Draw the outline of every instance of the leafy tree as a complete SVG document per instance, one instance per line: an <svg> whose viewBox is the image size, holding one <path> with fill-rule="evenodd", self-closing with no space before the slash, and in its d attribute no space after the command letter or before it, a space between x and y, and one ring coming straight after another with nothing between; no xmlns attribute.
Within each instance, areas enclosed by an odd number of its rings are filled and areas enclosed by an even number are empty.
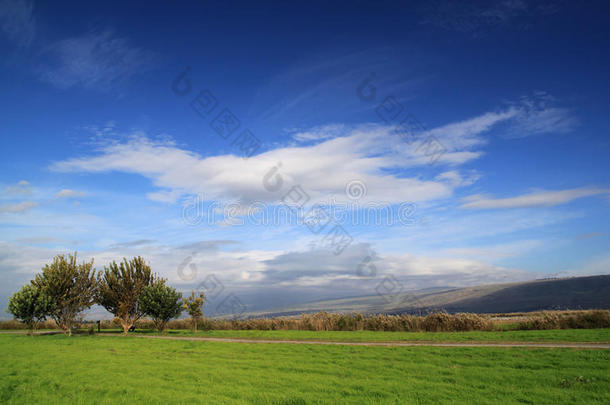
<svg viewBox="0 0 610 405"><path fill-rule="evenodd" d="M169 320L178 317L182 311L182 293L178 292L173 288L165 285L166 280L162 279L158 279L148 286L144 288L138 300L139 309L146 315L151 317L155 326L159 332L163 332Z"/></svg>
<svg viewBox="0 0 610 405"><path fill-rule="evenodd" d="M107 310L118 318L125 334L144 313L138 304L138 300L143 290L152 284L155 278L151 271L150 267L145 262L143 258L138 256L128 261L125 257L120 265L113 261L109 266L104 268L104 271L98 274L97 302Z"/></svg>
<svg viewBox="0 0 610 405"><path fill-rule="evenodd" d="M193 332L197 332L197 325L198 321L202 318L203 314L202 307L205 301L205 297L203 293L200 293L198 296L193 290L192 295L184 299L183 304L183 308L188 312L192 319L192 328Z"/></svg>
<svg viewBox="0 0 610 405"><path fill-rule="evenodd" d="M31 283L52 300L52 310L49 315L63 331L71 335L73 326L76 322L76 317L84 310L91 307L94 301L96 285L95 271L93 267L93 261L77 264L77 255L75 251L74 255L59 255L54 258L52 263L45 265L41 274L36 275Z"/></svg>
<svg viewBox="0 0 610 405"><path fill-rule="evenodd" d="M30 334L37 329L39 323L45 320L47 315L53 310L53 303L50 297L43 293L35 286L29 284L24 286L17 292L9 298L8 312L27 325Z"/></svg>

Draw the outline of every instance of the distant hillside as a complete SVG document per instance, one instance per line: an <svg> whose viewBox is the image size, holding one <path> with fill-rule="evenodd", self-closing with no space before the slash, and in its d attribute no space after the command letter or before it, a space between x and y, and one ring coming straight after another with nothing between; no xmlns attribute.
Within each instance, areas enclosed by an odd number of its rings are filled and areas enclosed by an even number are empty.
<svg viewBox="0 0 610 405"><path fill-rule="evenodd" d="M492 313L521 312L555 309L587 309L610 308L610 274L601 276L579 277L560 279L548 279L525 282L487 285L463 288L441 288L421 290L396 296L368 296L315 302L292 307L247 314L251 316L288 316L321 311L338 312L382 313L416 313L443 310L453 313L458 312Z"/></svg>

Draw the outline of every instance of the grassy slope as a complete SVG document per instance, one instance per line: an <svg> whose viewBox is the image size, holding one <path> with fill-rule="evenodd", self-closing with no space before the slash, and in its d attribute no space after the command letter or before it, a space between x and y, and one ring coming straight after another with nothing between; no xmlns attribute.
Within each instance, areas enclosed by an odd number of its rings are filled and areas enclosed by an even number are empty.
<svg viewBox="0 0 610 405"><path fill-rule="evenodd" d="M237 338L252 339L308 340L356 342L401 341L436 341L457 342L480 341L496 342L500 341L507 342L610 342L610 329L570 329L568 330L543 330L521 331L485 332L477 331L467 332L394 332L356 331L303 331L283 330L269 331L247 330L218 330L197 332L196 336L205 337ZM177 331L169 331L165 334L172 336L194 336L190 331L181 330ZM158 334L152 331L138 331L138 333L153 334Z"/></svg>
<svg viewBox="0 0 610 405"><path fill-rule="evenodd" d="M380 295L313 302L292 307L255 312L248 315L286 314L290 315L316 311L373 313L388 312L412 312L418 308L446 309L450 312L478 312L490 313L540 310L554 308L610 308L610 275L596 276L549 280L540 280L517 283L495 284L470 287L413 291L390 300ZM401 303L397 308L395 303Z"/></svg>
<svg viewBox="0 0 610 405"><path fill-rule="evenodd" d="M459 348L397 348L295 345L267 345L177 341L142 340L133 338L44 336L36 337L2 335L0 339L0 403L55 403L60 402L83 403L184 403L188 402L223 403L277 403L288 404L311 403L517 403L610 403L610 350Z"/></svg>

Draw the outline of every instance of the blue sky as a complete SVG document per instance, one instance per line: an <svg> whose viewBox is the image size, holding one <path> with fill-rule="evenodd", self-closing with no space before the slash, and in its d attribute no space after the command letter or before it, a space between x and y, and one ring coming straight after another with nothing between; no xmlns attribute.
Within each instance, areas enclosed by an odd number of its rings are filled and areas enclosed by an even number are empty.
<svg viewBox="0 0 610 405"><path fill-rule="evenodd" d="M56 254L77 251L82 258L94 258L97 269L122 256L143 255L155 270L184 292L197 287L213 297L208 313L230 301L249 310L288 305L315 299L377 294L384 280L391 279L396 292L436 286L458 286L559 276L609 273L609 110L607 6L602 2L533 2L514 0L493 3L415 2L302 2L175 4L161 2L85 4L1 0L0 4L1 106L0 191L0 298L2 302ZM295 191L308 198L294 202Z"/></svg>

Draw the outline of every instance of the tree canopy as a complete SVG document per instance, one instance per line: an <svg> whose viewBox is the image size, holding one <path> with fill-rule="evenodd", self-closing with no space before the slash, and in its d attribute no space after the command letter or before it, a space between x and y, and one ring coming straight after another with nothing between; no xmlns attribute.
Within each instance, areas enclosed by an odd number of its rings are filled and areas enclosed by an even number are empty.
<svg viewBox="0 0 610 405"><path fill-rule="evenodd" d="M150 266L146 264L143 258L138 256L130 260L124 259L118 264L114 261L98 275L98 284L96 301L119 319L125 334L144 313L138 304L138 300L143 290L154 282L155 278L151 271Z"/></svg>
<svg viewBox="0 0 610 405"><path fill-rule="evenodd" d="M49 296L41 292L36 286L29 284L23 287L9 298L9 302L7 310L16 318L26 324L31 333L36 329L39 323L45 320L47 315L53 310L53 301Z"/></svg>
<svg viewBox="0 0 610 405"><path fill-rule="evenodd" d="M48 315L66 332L71 333L77 317L82 311L88 308L93 304L96 290L95 270L93 268L93 260L77 264L77 253L67 255L57 255L51 264L46 264L41 273L36 275L32 283L40 292L50 298L51 302L50 310Z"/></svg>
<svg viewBox="0 0 610 405"><path fill-rule="evenodd" d="M162 279L157 279L150 285L144 288L139 297L138 305L140 310L146 315L151 317L156 328L161 332L164 330L166 325L170 319L178 317L181 313L183 309L182 304L182 293L178 292L172 287L166 286L166 280Z"/></svg>
<svg viewBox="0 0 610 405"><path fill-rule="evenodd" d="M197 329L197 324L198 320L202 318L203 314L202 307L205 301L205 297L203 293L197 294L193 291L189 297L185 298L183 304L183 308L188 312L192 319L192 327L195 332Z"/></svg>

